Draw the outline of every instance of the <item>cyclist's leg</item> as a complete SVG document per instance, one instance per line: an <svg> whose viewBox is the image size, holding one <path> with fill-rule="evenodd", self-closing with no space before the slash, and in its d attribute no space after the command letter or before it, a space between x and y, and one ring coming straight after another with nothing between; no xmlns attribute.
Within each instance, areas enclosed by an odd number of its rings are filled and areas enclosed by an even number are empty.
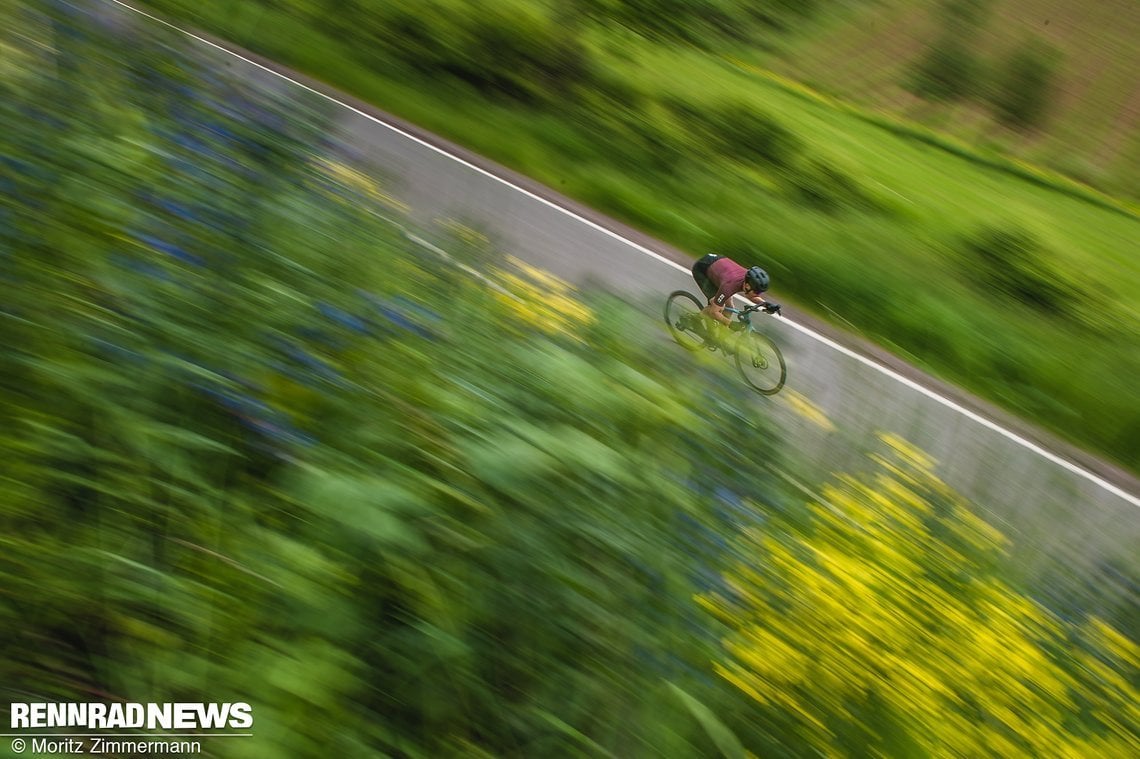
<svg viewBox="0 0 1140 759"><path fill-rule="evenodd" d="M718 288L707 275L707 271L713 262L721 257L716 254L707 254L696 262L692 268L692 276L706 299L710 301L716 295ZM707 339L713 339L716 334L717 325L712 318L702 313L696 322L696 331Z"/></svg>
<svg viewBox="0 0 1140 759"><path fill-rule="evenodd" d="M716 286L709 278L707 274L707 270L712 263L720 257L718 254L708 254L697 261L692 268L692 274L696 283L706 298L711 300L716 294L717 290Z"/></svg>

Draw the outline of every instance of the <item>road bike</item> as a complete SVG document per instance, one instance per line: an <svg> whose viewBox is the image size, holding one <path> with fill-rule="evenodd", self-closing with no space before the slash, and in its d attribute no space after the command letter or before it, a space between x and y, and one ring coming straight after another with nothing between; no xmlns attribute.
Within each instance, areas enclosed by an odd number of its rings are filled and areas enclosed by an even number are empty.
<svg viewBox="0 0 1140 759"><path fill-rule="evenodd" d="M782 353L772 340L756 330L751 318L757 313L771 313L762 306L750 305L742 309L727 307L723 311L736 319L730 337L721 344L709 333L719 327L700 313L704 307L701 301L687 291L679 290L668 295L664 311L665 321L675 341L689 351L724 349L728 355L734 355L736 367L748 386L762 395L773 395L783 387L786 380L786 365Z"/></svg>

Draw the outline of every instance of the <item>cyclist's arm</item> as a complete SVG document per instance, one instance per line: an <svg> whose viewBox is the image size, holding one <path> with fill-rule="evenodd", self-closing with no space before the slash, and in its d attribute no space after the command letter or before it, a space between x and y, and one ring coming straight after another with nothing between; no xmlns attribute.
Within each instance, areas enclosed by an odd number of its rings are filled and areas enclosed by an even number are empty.
<svg viewBox="0 0 1140 759"><path fill-rule="evenodd" d="M722 286L712 298L710 298L708 306L703 309L703 312L716 321L724 325L731 325L733 320L724 314L724 308L731 304L733 296L737 294L728 287Z"/></svg>
<svg viewBox="0 0 1140 759"><path fill-rule="evenodd" d="M729 325L733 322L729 317L724 314L724 306L716 304L715 300L710 300L709 304L703 309L703 313L724 325Z"/></svg>

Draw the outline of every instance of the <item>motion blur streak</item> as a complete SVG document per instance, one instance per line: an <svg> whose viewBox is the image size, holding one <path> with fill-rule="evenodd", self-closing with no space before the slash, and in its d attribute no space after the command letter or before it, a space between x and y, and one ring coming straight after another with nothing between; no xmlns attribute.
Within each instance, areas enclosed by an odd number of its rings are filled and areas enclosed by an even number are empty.
<svg viewBox="0 0 1140 759"><path fill-rule="evenodd" d="M460 164L491 179L510 186L514 190L573 218L623 243L632 249L676 270L687 273L689 269L642 245L627 239L607 228L581 216L550 200L518 186L499 176L389 123L371 113L364 112L326 93L297 81L278 70L249 59L232 50L178 27L119 0L110 0L118 5L178 31L190 38L260 69L330 101ZM890 378L918 391L927 397L993 430L1026 449L1118 496L1134 506L1140 507L1140 498L1056 454L910 379L788 318L790 326L811 338L861 362Z"/></svg>
<svg viewBox="0 0 1140 759"><path fill-rule="evenodd" d="M940 477L946 465L899 433L868 434L818 402L825 392L860 393L874 371L837 353L787 345L798 385L782 397L757 399L719 354L685 352L626 298L560 276L500 243L499 228L432 207L420 184L359 159L358 117L305 90L272 86L181 36L95 1L0 2L0 651L0 697L16 730L103 704L118 725L146 704L236 709L249 734L193 740L217 757L662 757L852 755L1127 756L1140 740L1140 647L1137 643L1136 566L1075 539L1081 564L989 519L993 504L969 500ZM512 192L512 222L539 235L568 217ZM518 19L563 35L539 2L503 0ZM1094 521L1064 482L1061 515L1035 508L1046 530L1062 518ZM493 207L504 187L481 176L474 200ZM575 222L564 246L600 232ZM655 265L641 283L675 270ZM798 444L815 435L824 454ZM892 422L871 405L872 425ZM324 6L290 0L296 12Z"/></svg>

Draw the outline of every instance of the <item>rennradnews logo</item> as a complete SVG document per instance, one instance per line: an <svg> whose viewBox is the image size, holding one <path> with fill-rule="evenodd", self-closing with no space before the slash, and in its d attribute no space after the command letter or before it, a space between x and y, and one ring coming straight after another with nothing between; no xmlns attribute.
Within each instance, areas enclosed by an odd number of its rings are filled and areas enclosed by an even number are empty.
<svg viewBox="0 0 1140 759"><path fill-rule="evenodd" d="M113 729L182 730L204 730L247 729L253 726L252 707L244 702L228 703L10 703L10 728L15 729L60 728L83 728L91 730Z"/></svg>

